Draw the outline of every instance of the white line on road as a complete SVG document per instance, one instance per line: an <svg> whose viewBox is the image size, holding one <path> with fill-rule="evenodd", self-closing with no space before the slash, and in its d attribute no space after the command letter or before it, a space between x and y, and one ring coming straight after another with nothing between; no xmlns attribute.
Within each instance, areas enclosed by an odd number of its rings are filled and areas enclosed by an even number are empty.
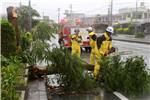
<svg viewBox="0 0 150 100"><path fill-rule="evenodd" d="M129 100L129 99L120 93L116 91L112 93L115 95L120 99L123 100Z"/></svg>

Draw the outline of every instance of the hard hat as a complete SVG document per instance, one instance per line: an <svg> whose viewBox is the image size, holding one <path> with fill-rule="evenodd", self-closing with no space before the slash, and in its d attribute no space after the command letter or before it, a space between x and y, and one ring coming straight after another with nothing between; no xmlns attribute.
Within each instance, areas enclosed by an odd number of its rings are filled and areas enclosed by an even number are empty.
<svg viewBox="0 0 150 100"><path fill-rule="evenodd" d="M75 29L74 32L80 32L80 30L79 29Z"/></svg>
<svg viewBox="0 0 150 100"><path fill-rule="evenodd" d="M88 27L87 31L93 31L93 28L92 27Z"/></svg>
<svg viewBox="0 0 150 100"><path fill-rule="evenodd" d="M113 32L114 34L114 30L113 27L110 26L106 28L106 31L112 34Z"/></svg>

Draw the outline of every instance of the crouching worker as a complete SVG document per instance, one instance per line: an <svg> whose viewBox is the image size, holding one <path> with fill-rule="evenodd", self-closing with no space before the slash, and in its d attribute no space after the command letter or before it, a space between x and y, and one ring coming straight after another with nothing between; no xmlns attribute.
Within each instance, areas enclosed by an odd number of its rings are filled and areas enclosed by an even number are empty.
<svg viewBox="0 0 150 100"><path fill-rule="evenodd" d="M111 53L115 52L115 48L113 47L112 46L112 35L114 31L113 27L107 27L104 33L99 37L98 37L96 42L97 44L97 48L99 53L98 54L96 58L96 63L94 69L94 71L93 75L94 73L94 78L97 79L100 71L100 67L99 60L100 60L102 56L107 56Z"/></svg>
<svg viewBox="0 0 150 100"><path fill-rule="evenodd" d="M80 58L81 52L80 43L82 42L82 38L80 34L80 30L78 29L76 29L74 30L75 34L73 34L71 38L72 38L72 42L71 40L72 46L71 45L72 49L72 53L71 51L72 55L75 55Z"/></svg>

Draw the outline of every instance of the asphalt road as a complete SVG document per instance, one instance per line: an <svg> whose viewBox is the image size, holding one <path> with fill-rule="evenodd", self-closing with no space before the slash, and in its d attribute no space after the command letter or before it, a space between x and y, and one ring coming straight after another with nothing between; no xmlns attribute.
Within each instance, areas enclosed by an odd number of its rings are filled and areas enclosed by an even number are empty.
<svg viewBox="0 0 150 100"><path fill-rule="evenodd" d="M135 43L127 42L117 41L113 41L113 45L117 47L118 48L118 52L125 51L131 51L132 53L127 55L123 55L124 58L131 56L143 56L144 59L146 64L147 64L147 68L150 69L150 45L148 44L143 44Z"/></svg>

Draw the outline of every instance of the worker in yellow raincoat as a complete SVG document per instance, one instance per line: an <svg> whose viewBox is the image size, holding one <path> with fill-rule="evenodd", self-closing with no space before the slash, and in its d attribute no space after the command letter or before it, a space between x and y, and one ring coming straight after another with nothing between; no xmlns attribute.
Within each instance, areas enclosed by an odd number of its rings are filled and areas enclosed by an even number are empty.
<svg viewBox="0 0 150 100"><path fill-rule="evenodd" d="M97 54L98 56L97 52L98 53L97 45L96 44L97 36L93 30L93 29L94 28L90 27L87 29L90 41L89 40L91 48L90 59L90 63L91 65L95 65L95 60Z"/></svg>
<svg viewBox="0 0 150 100"><path fill-rule="evenodd" d="M100 71L100 67L99 60L100 60L102 56L106 56L113 52L115 52L115 50L112 46L112 39L111 34L112 36L114 29L113 31L113 27L107 27L105 33L104 31L103 35L97 38L97 43L96 41L98 52L96 56L96 63L94 68L94 72L93 75L94 73L94 78L97 79Z"/></svg>
<svg viewBox="0 0 150 100"><path fill-rule="evenodd" d="M81 52L80 43L82 42L82 38L80 32L80 30L78 29L76 29L74 30L75 34L73 34L71 38L72 38L72 42L71 40L72 46L71 45L72 49L72 53L71 51L72 55L75 55L80 58Z"/></svg>

